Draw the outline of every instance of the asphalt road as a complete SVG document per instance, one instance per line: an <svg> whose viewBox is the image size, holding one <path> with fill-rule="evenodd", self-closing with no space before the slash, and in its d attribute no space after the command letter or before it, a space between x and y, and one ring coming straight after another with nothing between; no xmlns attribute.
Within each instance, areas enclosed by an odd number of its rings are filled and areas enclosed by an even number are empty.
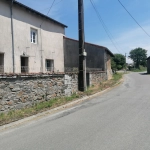
<svg viewBox="0 0 150 150"><path fill-rule="evenodd" d="M87 101L77 106L67 110L58 113L54 115L49 116L38 121L31 122L22 126L0 133L0 150L150 150L150 75L143 75L139 73L131 73L125 76L125 80L123 84L104 94Z"/></svg>

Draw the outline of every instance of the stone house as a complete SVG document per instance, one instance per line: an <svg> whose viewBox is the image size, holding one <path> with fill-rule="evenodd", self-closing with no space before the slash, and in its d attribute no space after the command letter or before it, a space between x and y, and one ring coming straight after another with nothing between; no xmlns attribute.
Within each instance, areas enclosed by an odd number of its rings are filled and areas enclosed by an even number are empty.
<svg viewBox="0 0 150 150"><path fill-rule="evenodd" d="M0 72L11 73L37 73L41 72L43 73L55 71L64 72L64 64L61 62L64 62L63 43L63 37L65 34L65 29L67 26L40 13L16 1L8 0L0 0Z"/></svg>
<svg viewBox="0 0 150 150"><path fill-rule="evenodd" d="M114 57L113 53L107 48L102 46L86 42L85 45L85 49L87 53L86 64L87 69L87 73L106 72L106 79L111 79L112 77L111 61L111 57ZM73 72L77 70L79 63L77 62L79 62L78 41L76 40L65 37L64 38L64 57L65 57L64 61L65 71L68 72Z"/></svg>
<svg viewBox="0 0 150 150"><path fill-rule="evenodd" d="M73 39L65 38L65 29L67 26L40 13L16 1L8 0L0 0L0 112L6 112L10 110L20 109L22 108L29 107L37 103L49 100L55 98L55 97L68 96L78 91L78 64L79 58L78 49L78 41ZM111 62L110 58L114 56L109 49L105 47L89 43L85 43L85 48L87 52L87 86L99 83L104 80L111 79L112 75L111 66ZM52 72L56 72L53 75Z"/></svg>

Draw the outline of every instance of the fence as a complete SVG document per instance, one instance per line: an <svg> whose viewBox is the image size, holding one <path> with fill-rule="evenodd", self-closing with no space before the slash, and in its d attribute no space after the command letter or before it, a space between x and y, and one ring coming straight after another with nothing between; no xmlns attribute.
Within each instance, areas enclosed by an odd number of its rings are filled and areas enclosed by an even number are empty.
<svg viewBox="0 0 150 150"><path fill-rule="evenodd" d="M28 73L29 71L29 67L27 66L21 66L21 73Z"/></svg>

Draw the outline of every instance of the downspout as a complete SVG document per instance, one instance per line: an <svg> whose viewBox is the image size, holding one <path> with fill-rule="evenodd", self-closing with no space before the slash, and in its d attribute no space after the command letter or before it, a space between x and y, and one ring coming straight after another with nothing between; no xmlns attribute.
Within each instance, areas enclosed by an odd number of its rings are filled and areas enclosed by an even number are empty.
<svg viewBox="0 0 150 150"><path fill-rule="evenodd" d="M41 65L40 72L43 73L43 53L42 50L43 52L42 47L43 49L42 40L42 25L40 25L40 33L41 45Z"/></svg>
<svg viewBox="0 0 150 150"><path fill-rule="evenodd" d="M15 73L15 64L14 59L15 61L14 50L14 36L13 23L13 4L14 0L12 0L11 3L10 9L11 13L11 28L12 42L12 57L13 69L13 73Z"/></svg>

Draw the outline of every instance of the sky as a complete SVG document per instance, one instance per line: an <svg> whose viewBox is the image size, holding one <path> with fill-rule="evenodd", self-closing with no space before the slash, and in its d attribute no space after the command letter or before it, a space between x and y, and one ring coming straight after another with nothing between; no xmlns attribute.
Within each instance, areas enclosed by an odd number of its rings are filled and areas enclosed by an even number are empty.
<svg viewBox="0 0 150 150"><path fill-rule="evenodd" d="M150 55L150 38L134 21L120 4L117 0L93 0L96 7L107 28L109 31L110 35L107 35L91 3L90 0L84 0L84 15L85 37L85 41L91 43L97 44L106 47L115 54L116 53L120 53L128 56L131 50L140 47L146 49L149 57ZM66 29L66 36L70 38L77 39L78 41L78 0L55 0L54 4L48 15L50 17L68 26ZM150 0L120 0L125 7L148 34L150 35ZM48 11L52 4L53 0L16 0L22 3L46 15L47 15ZM126 59L128 63L133 62L129 59ZM111 41L109 37L110 36L111 38Z"/></svg>

